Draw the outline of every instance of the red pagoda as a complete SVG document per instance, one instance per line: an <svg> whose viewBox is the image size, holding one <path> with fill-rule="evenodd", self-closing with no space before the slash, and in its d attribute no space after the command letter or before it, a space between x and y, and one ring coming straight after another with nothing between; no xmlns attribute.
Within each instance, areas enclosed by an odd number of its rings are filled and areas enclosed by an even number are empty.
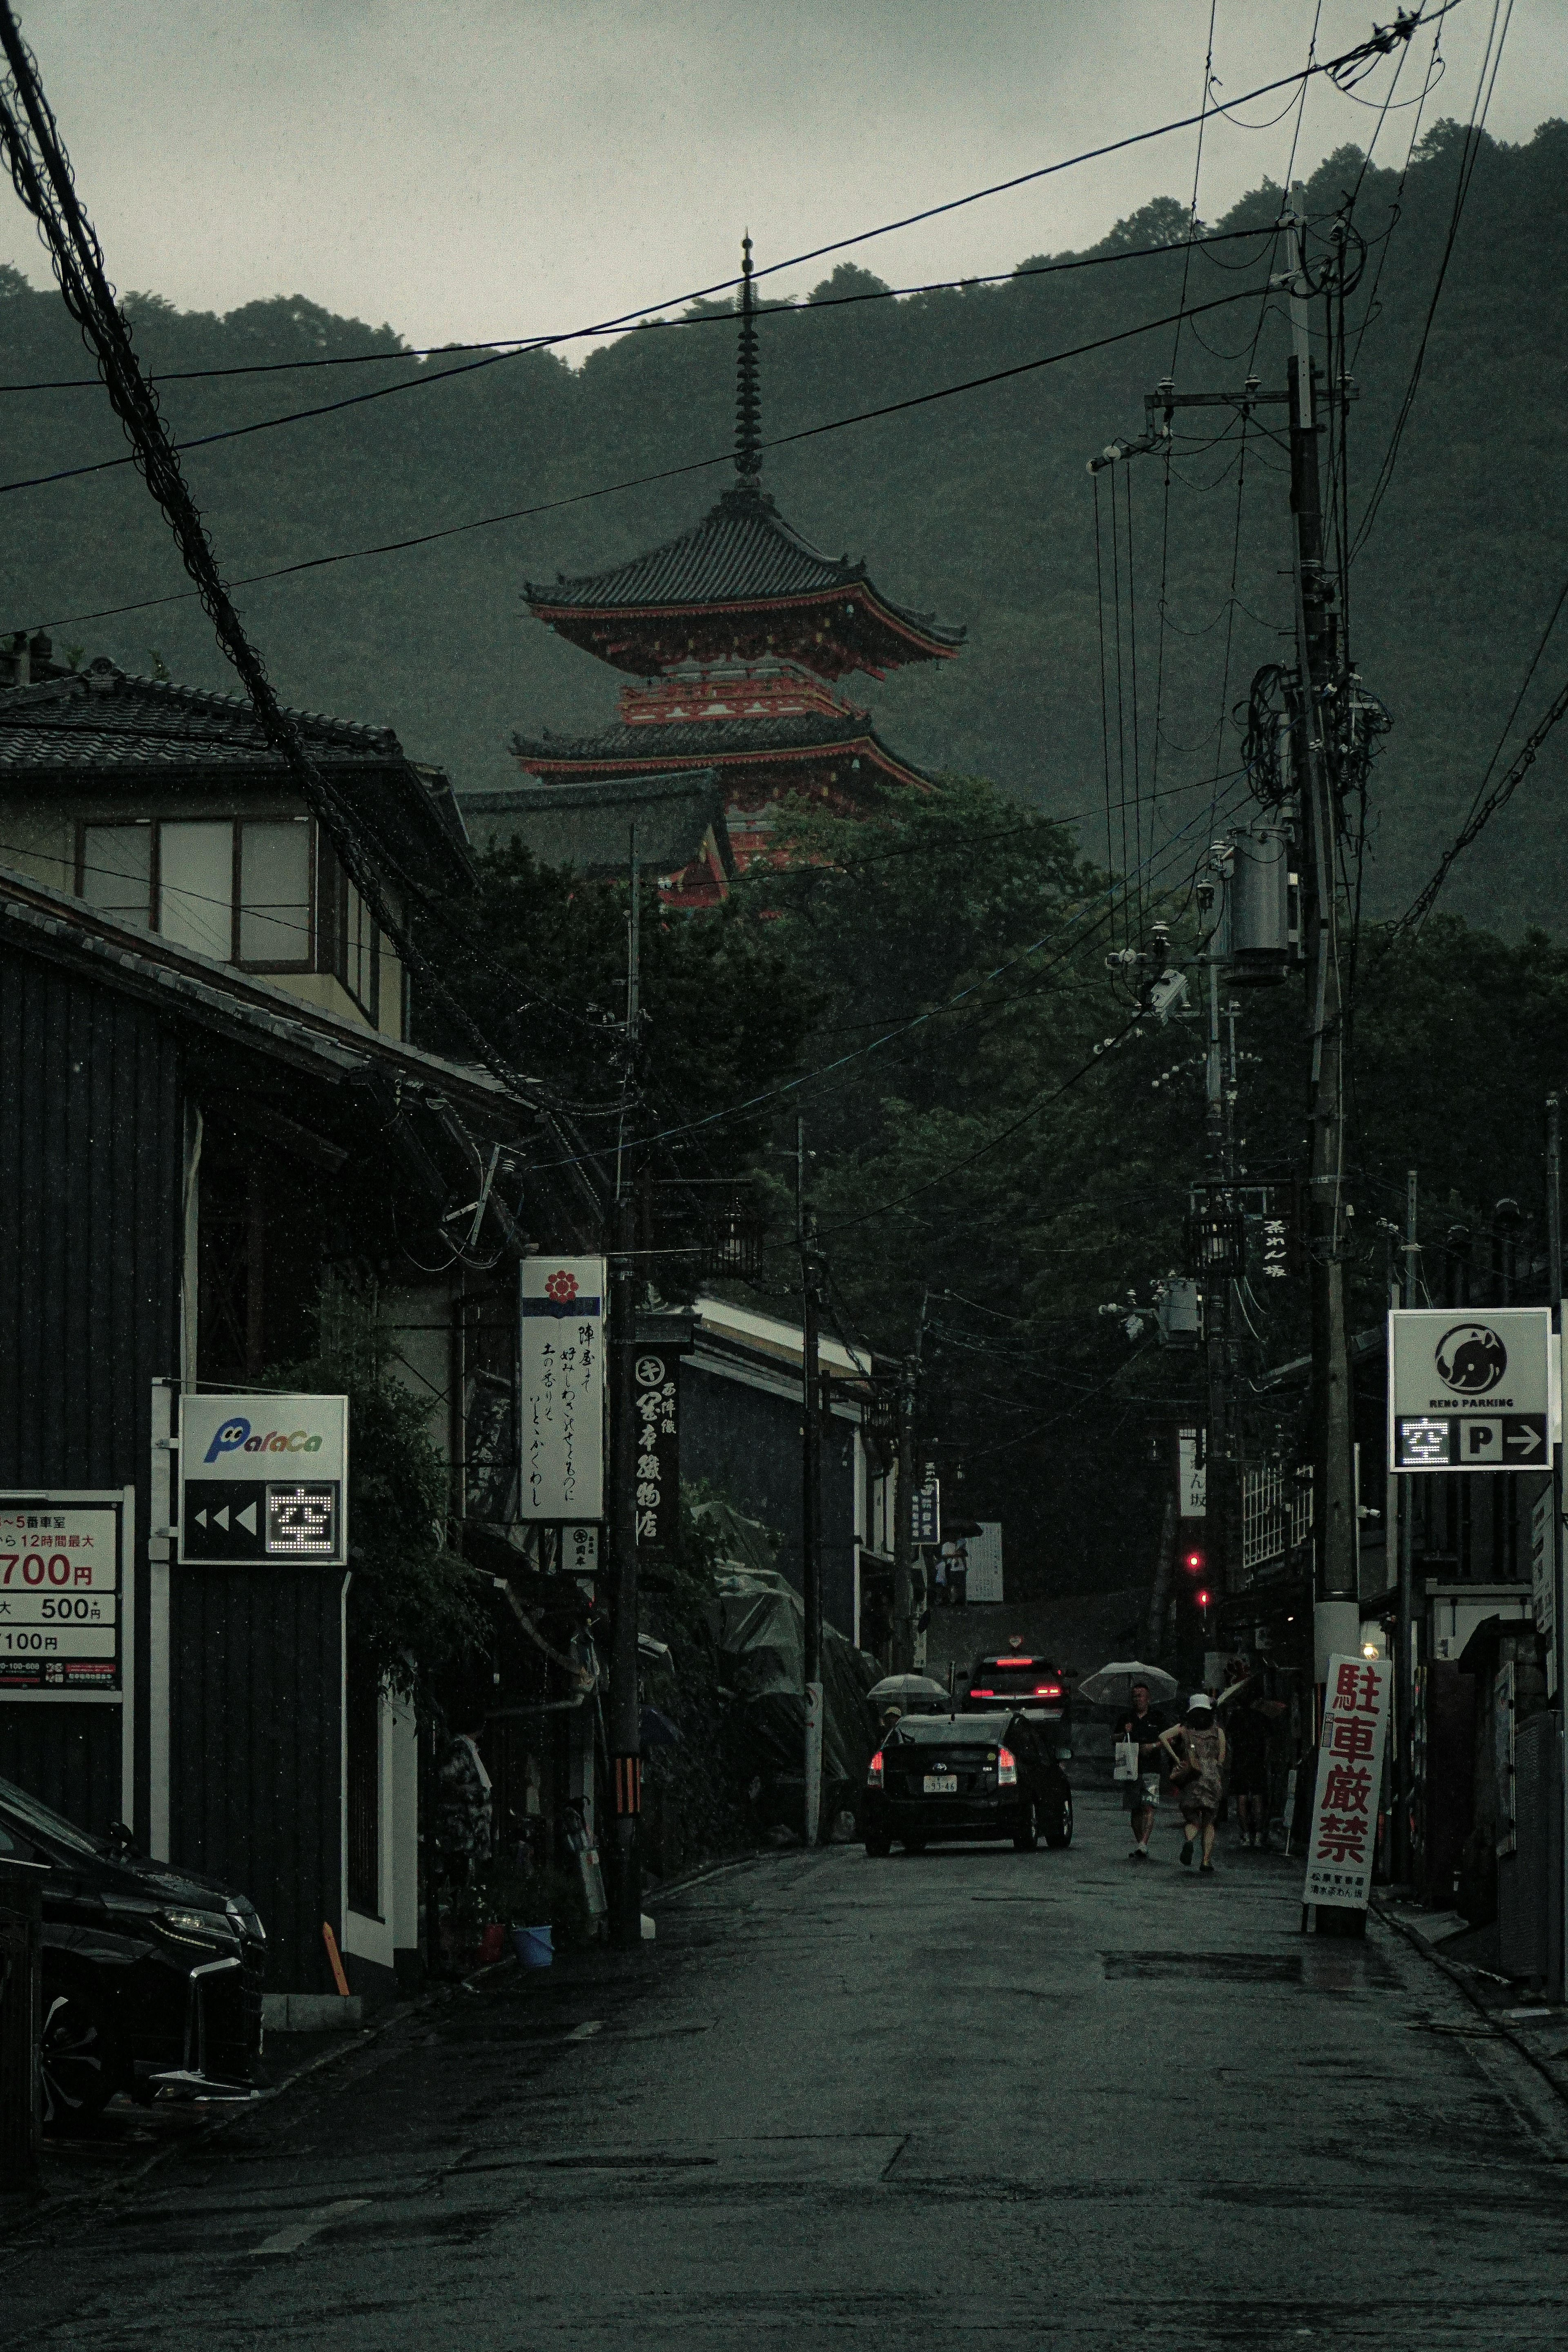
<svg viewBox="0 0 1568 2352"><path fill-rule="evenodd" d="M737 866L767 850L773 803L790 795L813 797L847 814L867 806L871 787L928 788L932 779L894 752L877 734L869 713L834 690L835 683L857 669L879 678L907 663L953 658L965 634L890 602L874 584L864 562L826 558L792 529L762 487L757 339L751 240L743 241L734 484L697 526L650 552L601 572L524 588L533 616L626 675L616 723L588 738L512 738L520 766L545 782L613 782L700 769L717 776ZM667 877L666 896L688 906L701 900L706 876Z"/></svg>

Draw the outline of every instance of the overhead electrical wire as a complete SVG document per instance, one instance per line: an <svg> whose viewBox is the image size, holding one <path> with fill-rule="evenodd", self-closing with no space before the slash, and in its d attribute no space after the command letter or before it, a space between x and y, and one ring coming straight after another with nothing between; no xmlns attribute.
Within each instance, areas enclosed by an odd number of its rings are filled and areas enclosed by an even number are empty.
<svg viewBox="0 0 1568 2352"><path fill-rule="evenodd" d="M1495 0L1469 118L1463 139L1452 208L1442 253L1404 395L1358 527L1351 552L1352 562L1369 538L1396 466L1403 437L1417 396L1432 331L1483 141L1485 124L1512 15L1513 0Z"/></svg>
<svg viewBox="0 0 1568 2352"><path fill-rule="evenodd" d="M612 320L550 333L296 359L234 363L226 366L149 372L155 385L373 364L393 364L472 351L503 360L577 341L668 329L733 328L737 314L731 307L669 318L658 315L657 308L625 313ZM815 295L795 300L756 301L755 317L811 316L838 308L992 286L1172 255L1173 246L1159 244L1018 265L1010 270L833 295ZM95 376L0 384L0 396L70 390L101 391L101 380ZM1271 228L1244 227L1209 232L1188 241L1194 250L1272 234ZM420 383L475 372L468 368L456 368L412 380ZM694 294L671 299L690 302L701 298ZM300 412L305 415L331 413L325 409ZM287 415L273 422L294 421Z"/></svg>
<svg viewBox="0 0 1568 2352"><path fill-rule="evenodd" d="M968 1001L1002 976L1052 945L1059 935L1049 930L939 1003L896 1024L882 1035L795 1076L699 1117L629 1139L633 1148L643 1149L703 1130L728 1118L750 1112L771 1101L781 1100L822 1079L830 1078ZM1113 882L1081 911L1076 936L1070 933L1055 956L1035 976L1037 983L1083 945L1107 922L1107 911L1089 922L1089 907L1112 900L1121 882ZM540 1171L566 1163L551 1161L535 1164ZM1167 846L1168 853L1175 850L1183 835L1177 835Z"/></svg>
<svg viewBox="0 0 1568 2352"><path fill-rule="evenodd" d="M335 551L236 578L230 585L237 589L327 568L344 562L404 552L480 530L598 500L617 493L733 465L732 446L708 456L539 502L357 548ZM1174 313L950 385L763 439L758 446L764 450L781 448L935 404L1040 371L1174 323ZM78 625L191 600L197 592L191 590L26 624L26 633ZM1256 287L1190 309L1189 316L1255 298Z"/></svg>

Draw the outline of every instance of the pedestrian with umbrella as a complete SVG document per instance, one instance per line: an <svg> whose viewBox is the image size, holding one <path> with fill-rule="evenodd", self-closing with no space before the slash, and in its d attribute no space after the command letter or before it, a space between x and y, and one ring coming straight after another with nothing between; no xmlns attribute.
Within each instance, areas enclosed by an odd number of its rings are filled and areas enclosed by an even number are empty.
<svg viewBox="0 0 1568 2352"><path fill-rule="evenodd" d="M1226 1737L1216 1722L1213 1703L1206 1690L1192 1693L1184 1722L1162 1734L1160 1743L1173 1759L1173 1785L1177 1788L1184 1824L1184 1842L1179 1859L1184 1866L1191 1865L1194 1845L1202 1840L1201 1874L1214 1874L1212 1857L1226 1752Z"/></svg>
<svg viewBox="0 0 1568 2352"><path fill-rule="evenodd" d="M1129 1860L1148 1862L1149 1843L1157 1812L1162 1753L1159 1742L1169 1719L1152 1706L1152 1689L1158 1686L1167 1695L1177 1688L1173 1678L1160 1669L1131 1660L1109 1664L1079 1684L1079 1697L1097 1704L1108 1699L1123 1704L1114 1734L1119 1744L1133 1746L1132 1776L1123 1784L1123 1803L1131 1820L1132 1842Z"/></svg>

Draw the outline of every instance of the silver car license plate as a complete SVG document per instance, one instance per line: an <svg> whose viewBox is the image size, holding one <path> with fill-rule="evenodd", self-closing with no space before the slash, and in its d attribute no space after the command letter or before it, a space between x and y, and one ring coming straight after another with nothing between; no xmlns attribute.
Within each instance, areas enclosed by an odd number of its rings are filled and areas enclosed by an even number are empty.
<svg viewBox="0 0 1568 2352"><path fill-rule="evenodd" d="M958 1789L957 1774L930 1773L924 1776L924 1792L928 1794L942 1794L956 1793Z"/></svg>

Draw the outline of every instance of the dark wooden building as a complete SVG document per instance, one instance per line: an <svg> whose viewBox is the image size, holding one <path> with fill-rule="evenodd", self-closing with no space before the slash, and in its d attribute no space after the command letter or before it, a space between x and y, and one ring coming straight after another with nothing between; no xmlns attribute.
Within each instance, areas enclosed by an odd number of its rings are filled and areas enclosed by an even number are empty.
<svg viewBox="0 0 1568 2352"><path fill-rule="evenodd" d="M567 1157L544 1112L480 1070L443 1060L266 977L216 961L148 928L133 930L79 895L0 872L0 1485L10 1508L49 1493L124 1496L131 1523L121 1689L0 1686L0 1773L17 1780L94 1831L123 1819L148 1849L247 1891L269 1928L275 1992L316 1997L331 1991L321 1927L330 1922L353 1969L389 1971L417 1940L412 1728L372 1692L353 1886L343 1572L308 1566L183 1568L170 1559L170 1454L159 1450L178 1382L246 1390L310 1346L310 1313L329 1276L374 1298L411 1386L427 1397L432 1427L460 1477L479 1348L471 1285L451 1252L449 1211L473 1209L482 1171L497 1154L483 1225L505 1299L524 1218L552 1241L592 1240L593 1201L567 1191L521 1199L521 1160ZM510 1371L510 1314L491 1318Z"/></svg>

